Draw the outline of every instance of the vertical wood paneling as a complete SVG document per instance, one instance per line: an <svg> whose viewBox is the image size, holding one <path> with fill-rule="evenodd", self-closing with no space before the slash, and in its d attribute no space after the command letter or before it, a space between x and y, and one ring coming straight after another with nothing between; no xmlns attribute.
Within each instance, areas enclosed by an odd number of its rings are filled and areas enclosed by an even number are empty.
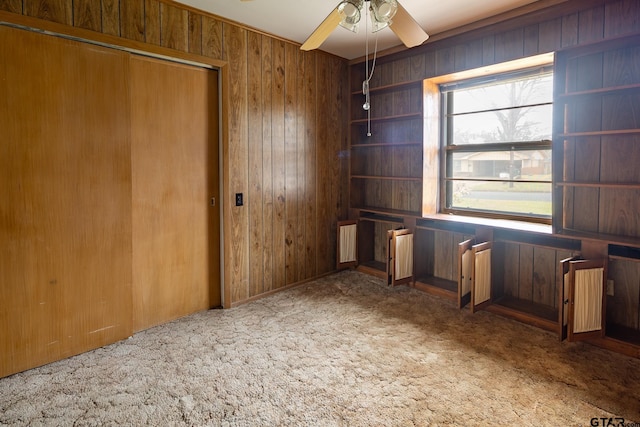
<svg viewBox="0 0 640 427"><path fill-rule="evenodd" d="M23 0L0 0L0 10L18 14L22 14L23 12Z"/></svg>
<svg viewBox="0 0 640 427"><path fill-rule="evenodd" d="M436 55L436 75L444 75L449 74L455 71L455 48L445 48L437 50Z"/></svg>
<svg viewBox="0 0 640 427"><path fill-rule="evenodd" d="M161 45L161 22L160 3L156 0L144 0L144 11L145 15L144 19L145 37L145 42L155 45Z"/></svg>
<svg viewBox="0 0 640 427"><path fill-rule="evenodd" d="M305 213L306 195L307 186L306 181L305 160L307 155L306 150L306 129L307 121L305 112L306 104L305 92L306 74L310 72L305 66L306 65L305 56L309 54L299 50L297 57L296 89L297 99L295 111L296 111L296 140L297 148L296 167L297 171L296 182L297 196L296 205L298 220L296 226L295 248L296 254L296 273L295 282L299 281L307 277L306 270L306 217Z"/></svg>
<svg viewBox="0 0 640 427"><path fill-rule="evenodd" d="M262 63L262 157L263 162L262 167L263 174L262 179L263 204L262 208L263 216L262 222L263 226L263 255L255 254L263 264L263 291L270 291L273 287L273 272L275 267L273 263L273 235L274 202L273 179L272 134L272 95L273 87L272 48L273 42L271 38L263 36L261 53Z"/></svg>
<svg viewBox="0 0 640 427"><path fill-rule="evenodd" d="M578 41L581 44L603 40L604 36L604 6L600 6L579 13Z"/></svg>
<svg viewBox="0 0 640 427"><path fill-rule="evenodd" d="M227 208L225 235L226 242L229 249L225 254L225 262L230 267L225 270L225 276L229 276L228 283L232 283L231 296L232 301L241 301L249 298L249 274L248 227L247 206L235 206L235 193L241 193L246 194L248 186L248 124L247 67L247 31L233 25L223 24L223 34L224 52L234 53L225 58L228 62L229 72L232 77L229 87L229 129L228 164L229 176L224 176L228 183Z"/></svg>
<svg viewBox="0 0 640 427"><path fill-rule="evenodd" d="M317 264L317 248L318 244L317 231L317 207L316 203L317 191L317 167L316 163L317 155L317 145L316 140L317 130L316 126L318 114L318 107L316 103L317 95L317 76L316 61L317 55L313 54L303 54L305 61L305 79L304 83L305 91L305 116L307 120L307 124L305 128L305 147L306 151L305 164L305 181L306 187L305 196L305 233L306 237L305 246L306 261L305 270L308 277L312 277L318 273Z"/></svg>
<svg viewBox="0 0 640 427"><path fill-rule="evenodd" d="M102 33L116 36L120 35L120 0L101 0L102 7L101 20L102 29Z"/></svg>
<svg viewBox="0 0 640 427"><path fill-rule="evenodd" d="M604 33L606 38L614 37L618 35L636 32L640 31L640 0L621 0L605 4L605 24Z"/></svg>
<svg viewBox="0 0 640 427"><path fill-rule="evenodd" d="M285 102L284 125L285 133L284 137L285 161L285 234L284 238L285 244L285 284L295 283L297 276L297 225L300 219L298 213L298 198L297 189L298 185L297 178L298 174L297 167L297 116L296 112L297 104L297 85L295 77L298 70L297 55L300 50L290 44L285 44Z"/></svg>
<svg viewBox="0 0 640 427"><path fill-rule="evenodd" d="M530 25L524 28L524 45L523 56L531 56L535 55L539 53L539 25Z"/></svg>
<svg viewBox="0 0 640 427"><path fill-rule="evenodd" d="M482 39L478 39L469 43L466 47L466 58L465 60L466 64L466 68L469 69L480 67L483 65L483 51L484 45Z"/></svg>
<svg viewBox="0 0 640 427"><path fill-rule="evenodd" d="M145 41L145 0L124 0L120 2L120 11L121 15L120 24L120 32L121 36L127 39L137 41Z"/></svg>
<svg viewBox="0 0 640 427"><path fill-rule="evenodd" d="M199 14L192 12L188 12L188 51L191 53L198 54L198 55L202 54L202 25L203 17Z"/></svg>
<svg viewBox="0 0 640 427"><path fill-rule="evenodd" d="M516 29L508 32L500 33L495 36L495 56L494 58L497 63L502 62L523 57L524 48L523 29Z"/></svg>
<svg viewBox="0 0 640 427"><path fill-rule="evenodd" d="M519 281L520 259L520 248L518 244L512 243L505 243L504 258L504 262L502 263L504 272L504 294L515 298L519 297Z"/></svg>
<svg viewBox="0 0 640 427"><path fill-rule="evenodd" d="M330 101L329 99L328 86L325 89L317 92L316 107L318 109L317 122L317 130L318 140L324 142L317 144L317 151L316 165L318 189L317 194L317 232L316 237L318 241L317 252L317 260L318 272L325 271L329 261L334 264L334 258L330 259L331 255L330 240L329 236L330 230L327 226L329 215L328 197L331 190L328 161L330 149L329 145L330 135L329 129L332 125L327 114L319 113L326 112ZM317 77L319 81L330 82L331 74L328 62L328 57L324 55L318 55L317 60Z"/></svg>
<svg viewBox="0 0 640 427"><path fill-rule="evenodd" d="M562 16L562 29L561 46L564 48L576 45L578 42L578 30L579 16L577 13L574 14Z"/></svg>
<svg viewBox="0 0 640 427"><path fill-rule="evenodd" d="M487 36L483 38L483 65L490 65L495 63L495 36L491 35L492 36Z"/></svg>
<svg viewBox="0 0 640 427"><path fill-rule="evenodd" d="M73 9L72 0L24 0L24 14L36 18L59 23L69 25L73 25Z"/></svg>
<svg viewBox="0 0 640 427"><path fill-rule="evenodd" d="M202 16L202 55L212 58L223 58L222 45L222 22L208 16Z"/></svg>
<svg viewBox="0 0 640 427"><path fill-rule="evenodd" d="M188 11L166 3L160 3L161 28L160 39L162 46L184 52L188 51L189 24L188 19Z"/></svg>
<svg viewBox="0 0 640 427"><path fill-rule="evenodd" d="M535 247L533 261L534 265L533 276L533 302L553 307L556 293L557 294L555 277L556 259L555 249L540 247Z"/></svg>
<svg viewBox="0 0 640 427"><path fill-rule="evenodd" d="M607 296L607 323L611 323L628 327L636 330L640 330L640 263L636 261L627 261L615 259L611 261L609 265L609 278L613 280L614 284L614 296Z"/></svg>
<svg viewBox="0 0 640 427"><path fill-rule="evenodd" d="M552 20L546 21L539 24L539 40L538 44L539 48L539 53L553 52L561 48L562 44L562 18L557 18Z"/></svg>
<svg viewBox="0 0 640 427"><path fill-rule="evenodd" d="M101 31L102 26L101 21L101 0L75 0L73 3L73 21L74 26L95 31Z"/></svg>
<svg viewBox="0 0 640 427"><path fill-rule="evenodd" d="M272 170L274 199L273 220L273 288L276 289L286 285L285 235L286 231L286 202L285 175L286 171L285 154L285 43L274 39L273 46L273 75L272 98L272 156L273 166Z"/></svg>
<svg viewBox="0 0 640 427"><path fill-rule="evenodd" d="M531 301L533 297L533 283L534 261L534 247L527 245L519 245L520 247L519 253L520 257L519 266L519 298L527 301Z"/></svg>
<svg viewBox="0 0 640 427"><path fill-rule="evenodd" d="M258 295L264 291L264 263L261 254L265 253L263 238L263 153L262 148L263 132L262 125L263 121L262 60L261 54L262 48L262 36L251 31L248 35L247 49L248 55L248 78L247 82L248 100L248 162L249 186L247 200L249 227L249 253L254 256L249 257L249 296Z"/></svg>

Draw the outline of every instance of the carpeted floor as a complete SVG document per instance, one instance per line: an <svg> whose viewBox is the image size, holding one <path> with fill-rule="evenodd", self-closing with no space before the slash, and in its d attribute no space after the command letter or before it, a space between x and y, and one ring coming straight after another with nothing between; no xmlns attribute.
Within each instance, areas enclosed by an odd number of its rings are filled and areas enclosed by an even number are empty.
<svg viewBox="0 0 640 427"><path fill-rule="evenodd" d="M387 288L382 280L348 270L233 309L203 312L139 333L128 340L0 380L0 425L79 425L350 426L502 425L543 426L607 425L592 423L591 418L613 418L612 424L640 422L640 361L584 344L560 343L554 335L486 312L471 314L466 310L460 311L449 302L409 288Z"/></svg>

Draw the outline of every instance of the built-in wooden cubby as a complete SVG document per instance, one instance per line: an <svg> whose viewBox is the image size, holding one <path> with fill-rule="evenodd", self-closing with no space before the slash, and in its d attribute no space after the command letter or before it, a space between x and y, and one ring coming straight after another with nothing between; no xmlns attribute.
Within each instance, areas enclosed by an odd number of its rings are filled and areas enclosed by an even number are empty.
<svg viewBox="0 0 640 427"><path fill-rule="evenodd" d="M503 315L555 332L559 330L561 319L559 311L562 306L559 285L562 281L562 272L561 261L580 254L580 240L558 238L548 235L526 233L512 230L496 229L493 235L492 272L492 304L487 310Z"/></svg>
<svg viewBox="0 0 640 427"><path fill-rule="evenodd" d="M388 246L388 231L404 227L404 221L402 217L397 217L372 213L363 213L358 220L358 268L363 271L380 277L387 278Z"/></svg>
<svg viewBox="0 0 640 427"><path fill-rule="evenodd" d="M476 229L468 224L456 223L450 223L426 219L419 219L416 225L414 259L415 270L414 274L416 278L415 287L422 290L445 297L454 301L458 301L459 267L459 244L475 236Z"/></svg>
<svg viewBox="0 0 640 427"><path fill-rule="evenodd" d="M640 248L616 245L609 245L609 252L608 279L606 300L607 304L606 317L606 336L615 340L633 345L640 346Z"/></svg>

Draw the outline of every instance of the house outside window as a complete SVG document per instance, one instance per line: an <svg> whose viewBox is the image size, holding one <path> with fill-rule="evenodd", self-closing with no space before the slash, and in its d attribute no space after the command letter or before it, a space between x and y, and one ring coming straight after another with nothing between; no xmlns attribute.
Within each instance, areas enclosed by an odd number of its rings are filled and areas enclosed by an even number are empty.
<svg viewBox="0 0 640 427"><path fill-rule="evenodd" d="M488 217L527 220L535 222L550 223L552 211L551 204L552 194L551 155L553 76L551 66L539 66L535 68L440 84L442 164L441 171L441 212Z"/></svg>

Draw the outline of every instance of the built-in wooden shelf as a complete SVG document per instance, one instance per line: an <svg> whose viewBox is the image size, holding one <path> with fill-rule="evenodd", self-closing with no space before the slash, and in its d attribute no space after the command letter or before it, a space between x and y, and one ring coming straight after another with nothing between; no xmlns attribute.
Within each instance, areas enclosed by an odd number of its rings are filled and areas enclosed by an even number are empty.
<svg viewBox="0 0 640 427"><path fill-rule="evenodd" d="M422 177L412 177L390 176L385 176L363 175L352 175L351 178L354 179L377 179L381 180L402 181L409 181L422 182Z"/></svg>
<svg viewBox="0 0 640 427"><path fill-rule="evenodd" d="M632 128L628 129L604 130L593 131L575 132L560 133L557 137L564 138L574 138L578 137L599 136L606 136L625 135L640 134L640 128Z"/></svg>
<svg viewBox="0 0 640 427"><path fill-rule="evenodd" d="M578 98L599 96L616 94L631 91L640 91L640 83L634 84L615 86L579 91L558 94L555 103L562 102L567 102L575 100Z"/></svg>
<svg viewBox="0 0 640 427"><path fill-rule="evenodd" d="M366 118L358 119L351 120L351 124L366 124L370 121L371 122L391 121L411 119L417 119L422 118L422 112L416 112L414 113L410 113L394 115L378 117L371 117L370 119Z"/></svg>
<svg viewBox="0 0 640 427"><path fill-rule="evenodd" d="M361 148L382 147L387 147L410 146L421 146L424 144L421 142L380 142L378 143L369 143L351 144L351 148Z"/></svg>

